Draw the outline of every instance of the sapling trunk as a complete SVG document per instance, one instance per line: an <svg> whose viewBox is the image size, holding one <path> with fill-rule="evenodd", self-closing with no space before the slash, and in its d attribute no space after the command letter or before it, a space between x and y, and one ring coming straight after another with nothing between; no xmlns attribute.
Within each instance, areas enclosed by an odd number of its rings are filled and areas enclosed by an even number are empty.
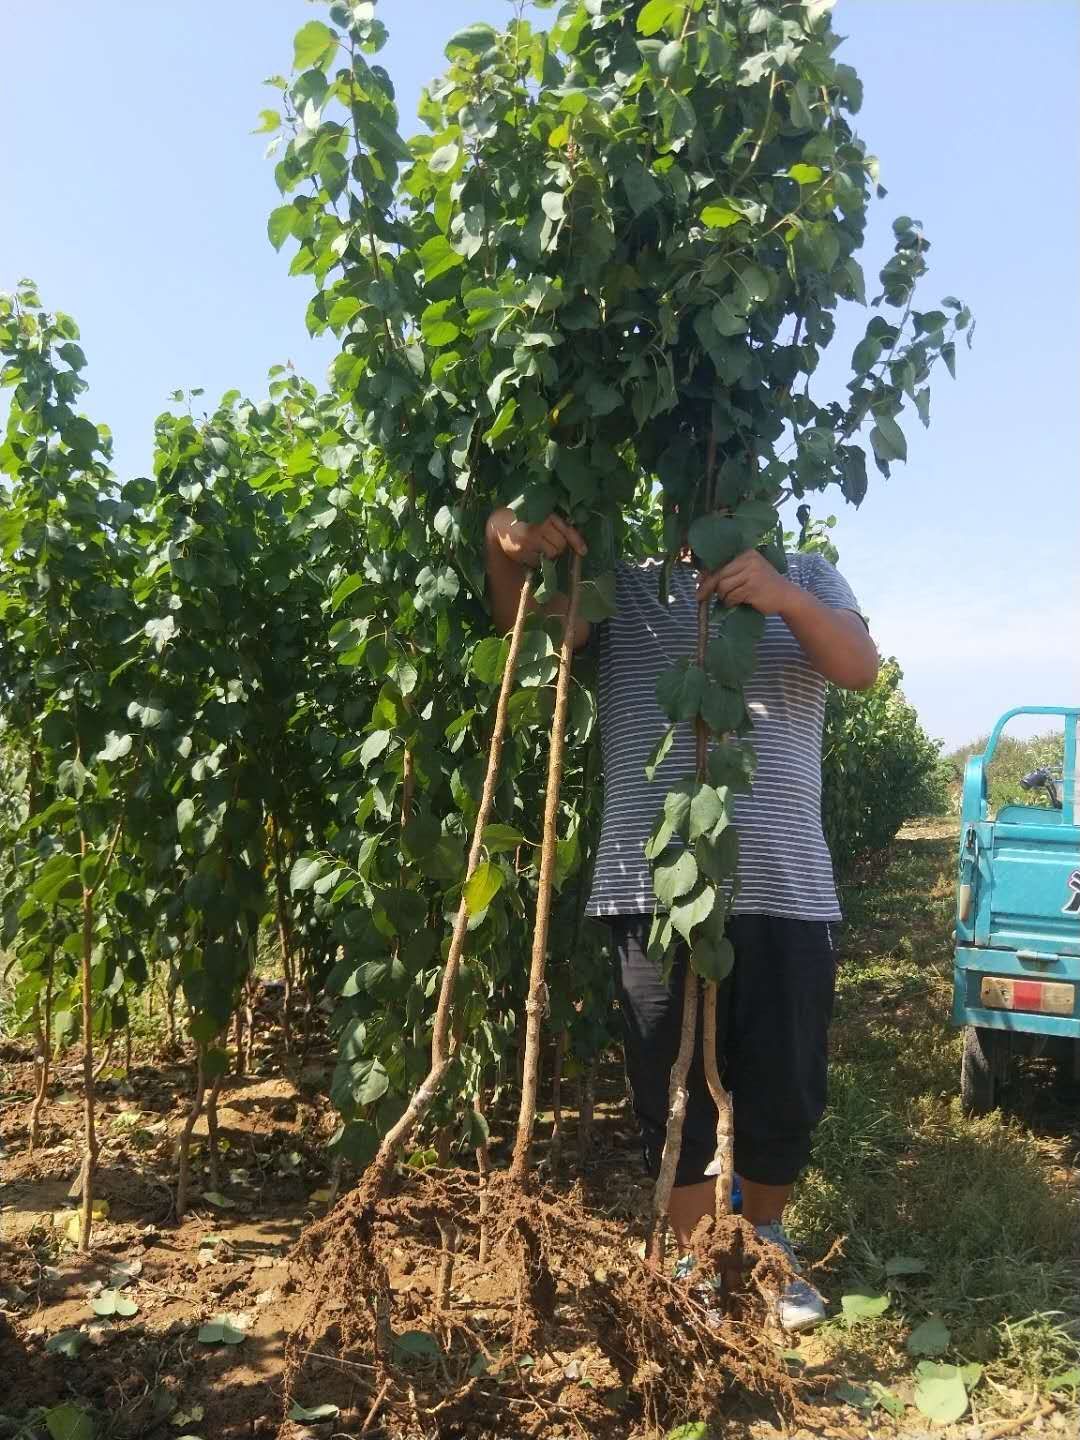
<svg viewBox="0 0 1080 1440"><path fill-rule="evenodd" d="M115 1032L110 1032L106 1040L105 1050L99 1061L95 1064L94 1075L95 1082L100 1077L110 1063L115 1041Z"/></svg>
<svg viewBox="0 0 1080 1440"><path fill-rule="evenodd" d="M557 818L562 775L575 629L580 589L581 557L574 551L570 564L568 605L564 618L554 712L551 729L539 881L526 1013L525 1060L517 1131L510 1173L513 1182L522 1186L528 1171L539 1084L541 1029L546 1003L545 970L557 850Z"/></svg>
<svg viewBox="0 0 1080 1440"><path fill-rule="evenodd" d="M50 1077L52 1006L52 964L50 960L46 981L43 1007L35 1000L34 1012L38 1053L37 1058L38 1068L36 1089L30 1115L29 1149L32 1154L40 1139L40 1114L47 1092Z"/></svg>
<svg viewBox="0 0 1080 1440"><path fill-rule="evenodd" d="M255 1012L253 998L256 983L254 967L255 963L255 944L251 941L251 950L249 972L245 982L243 991L244 1047L242 1057L238 1057L242 1062L244 1074L251 1074L252 1062L255 1020Z"/></svg>
<svg viewBox="0 0 1080 1440"><path fill-rule="evenodd" d="M176 1000L179 981L179 975L175 966L170 961L170 968L166 988L167 1045L170 1053L175 1053L178 1047L176 1017Z"/></svg>
<svg viewBox="0 0 1080 1440"><path fill-rule="evenodd" d="M733 1115L730 1095L722 1085L717 1058L717 984L709 980L704 986L702 1039L704 1068L707 1085L717 1110L717 1145L714 1163L719 1162L716 1184L715 1215L730 1214L733 1171ZM700 714L696 721L696 778L702 783L707 777L709 730L704 719ZM709 636L709 617L710 601L699 603L698 618L697 663L703 667Z"/></svg>
<svg viewBox="0 0 1080 1440"><path fill-rule="evenodd" d="M683 1128L688 1100L686 1084L695 1046L699 988L698 977L688 958L685 975L682 1017L679 1048L670 1073L669 1086L669 1113L659 1172L654 1188L652 1224L648 1247L649 1257L656 1265L663 1261L667 1213L673 1189L681 1148Z"/></svg>
<svg viewBox="0 0 1080 1440"><path fill-rule="evenodd" d="M284 985L282 1011L282 1029L285 1052L290 1055L292 1048L291 1021L290 1015L295 978L292 950L290 919L282 863L279 823L275 815L271 822L271 826L274 860L276 907L276 924Z"/></svg>
<svg viewBox="0 0 1080 1440"><path fill-rule="evenodd" d="M595 1108L596 1080L597 1061L594 1057L586 1065L580 1078L580 1098L577 1140L578 1160L579 1167L584 1167L591 1155Z"/></svg>
<svg viewBox="0 0 1080 1440"><path fill-rule="evenodd" d="M444 1312L449 1305L456 1255L459 1239L459 1228L453 1220L448 1218L440 1218L437 1222L441 1243L441 1251L435 1286L435 1305L438 1312Z"/></svg>
<svg viewBox="0 0 1080 1440"><path fill-rule="evenodd" d="M98 1152L95 1122L95 1077L93 1031L93 997L92 964L94 912L94 888L84 884L82 895L82 943L81 966L84 1097L84 1153L80 1178L81 1204L79 1235L79 1248L85 1252L90 1248L96 1167ZM80 848L84 861L87 854L85 835L80 835Z"/></svg>
<svg viewBox="0 0 1080 1440"><path fill-rule="evenodd" d="M222 1187L222 1176L217 1103L224 1076L224 1071L216 1075L206 1096L205 1106L207 1115L209 1176L212 1190L220 1191Z"/></svg>
<svg viewBox="0 0 1080 1440"><path fill-rule="evenodd" d="M132 1066L133 1050L133 1036L131 1020L129 1015L125 1028L125 1057L124 1062L125 1076L125 1080L130 1079Z"/></svg>
<svg viewBox="0 0 1080 1440"><path fill-rule="evenodd" d="M479 1182L479 1233L478 1262L482 1265L486 1264L490 1251L490 1228L489 1223L490 1203L489 1180L491 1166L488 1140L484 1139L475 1149ZM482 1094L478 1092L474 1098L473 1108L480 1121L484 1122L483 1099Z"/></svg>
<svg viewBox="0 0 1080 1440"><path fill-rule="evenodd" d="M404 1113L385 1135L369 1170L368 1183L375 1197L384 1192L395 1162L413 1130L429 1109L439 1090L451 1060L450 1031L453 994L463 951L469 916L464 894L459 906L443 972L433 1028L430 1068L427 1075L414 1092ZM491 815L507 725L509 703L532 592L531 575L523 582L497 704L485 778L466 866L466 883L478 866L483 847L483 833Z"/></svg>
<svg viewBox="0 0 1080 1440"><path fill-rule="evenodd" d="M706 1081L717 1110L716 1151L714 1165L719 1162L716 1178L715 1214L721 1215L730 1213L733 1176L733 1115L730 1095L722 1085L718 1069L716 1043L717 1021L717 985L713 981L704 984L703 1007L703 1056Z"/></svg>
<svg viewBox="0 0 1080 1440"><path fill-rule="evenodd" d="M687 954L679 1049L669 1078L669 1112L659 1174L654 1188L652 1226L648 1249L651 1260L658 1265L663 1260L666 1220L681 1150L683 1129L688 1099L686 1085L695 1047L699 994L698 977L693 968L692 955ZM698 715L696 722L696 778L700 782L707 778L709 730L702 716ZM709 603L707 599L698 605L696 661L703 668L709 637ZM716 996L712 985L712 1028L704 1026L703 1051L707 1070L711 1059L712 1070L716 1072L715 1030ZM712 469L712 458L710 453L709 473Z"/></svg>
<svg viewBox="0 0 1080 1440"><path fill-rule="evenodd" d="M205 1092L204 1047L200 1044L197 1052L196 1089L178 1142L178 1172L175 1208L177 1221L182 1220L186 1213L190 1183L190 1144L194 1127L202 1111Z"/></svg>
<svg viewBox="0 0 1080 1440"><path fill-rule="evenodd" d="M564 1028L559 1030L555 1038L552 1067L552 1110L553 1116L550 1146L550 1158L552 1167L557 1166L561 1156L563 1136L562 1091L562 1074L566 1050L567 1032Z"/></svg>
<svg viewBox="0 0 1080 1440"><path fill-rule="evenodd" d="M246 1071L245 1061L244 1022L244 1011L242 1003L238 1003L234 1016L234 1032L233 1036L235 1052L235 1073L238 1078L244 1078Z"/></svg>

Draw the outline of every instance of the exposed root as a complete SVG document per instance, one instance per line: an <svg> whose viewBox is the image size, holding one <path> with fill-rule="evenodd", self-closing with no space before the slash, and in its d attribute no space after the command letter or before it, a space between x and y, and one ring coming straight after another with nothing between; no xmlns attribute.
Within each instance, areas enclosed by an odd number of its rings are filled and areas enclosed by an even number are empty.
<svg viewBox="0 0 1080 1440"><path fill-rule="evenodd" d="M800 1415L799 1389L779 1360L779 1347L764 1336L770 1297L784 1281L783 1268L744 1220L729 1216L705 1224L697 1244L701 1273L724 1273L724 1316L693 1285L644 1264L632 1253L624 1227L588 1214L579 1190L561 1195L538 1187L524 1194L503 1174L488 1176L491 1265L477 1264L479 1178L473 1172L436 1170L409 1177L408 1188L381 1198L364 1182L307 1232L293 1253L294 1282L309 1298L301 1326L287 1348L286 1405L310 1355L347 1370L355 1385L357 1419L392 1438L418 1432L430 1437L550 1434L553 1428L613 1440L640 1425L664 1427L715 1414L720 1397L736 1387L771 1398L785 1419ZM449 1230L457 1234L453 1293L438 1285ZM629 1398L613 1409L609 1398L617 1392Z"/></svg>

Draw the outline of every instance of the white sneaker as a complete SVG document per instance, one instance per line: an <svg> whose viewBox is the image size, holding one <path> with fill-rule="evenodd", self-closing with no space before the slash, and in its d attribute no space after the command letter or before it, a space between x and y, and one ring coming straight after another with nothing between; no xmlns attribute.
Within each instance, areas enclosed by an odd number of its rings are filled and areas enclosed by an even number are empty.
<svg viewBox="0 0 1080 1440"><path fill-rule="evenodd" d="M720 1302L720 1288L718 1282L711 1278L701 1278L691 1281L691 1277L696 1269L695 1257L690 1253L677 1259L673 1268L673 1278L678 1281L690 1281L690 1292L703 1308L710 1325L719 1325L724 1317Z"/></svg>
<svg viewBox="0 0 1080 1440"><path fill-rule="evenodd" d="M782 1328L788 1332L804 1331L820 1323L826 1318L825 1301L818 1291L804 1279L798 1278L790 1283L776 1301L776 1316ZM767 1224L754 1225L755 1231L762 1240L781 1249L790 1266L800 1275L799 1268L792 1243L780 1221Z"/></svg>

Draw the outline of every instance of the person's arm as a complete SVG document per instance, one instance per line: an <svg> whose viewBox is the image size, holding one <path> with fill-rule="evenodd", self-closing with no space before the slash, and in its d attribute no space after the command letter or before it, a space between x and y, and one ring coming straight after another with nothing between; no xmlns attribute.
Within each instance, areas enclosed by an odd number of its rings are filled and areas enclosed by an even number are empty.
<svg viewBox="0 0 1080 1440"><path fill-rule="evenodd" d="M829 681L845 689L864 690L873 685L879 666L878 652L862 618L851 610L832 608L779 573L757 551L746 551L717 571L702 574L698 584L698 598L715 595L726 605L748 604L764 615L779 614L794 634L812 667Z"/></svg>
<svg viewBox="0 0 1080 1440"><path fill-rule="evenodd" d="M522 587L528 573L545 559L556 560L570 547L584 558L587 548L579 532L560 517L552 514L539 524L531 525L517 519L510 509L501 509L492 513L487 522L485 535L486 567L493 617L498 630L504 634L514 626ZM564 595L556 595L543 605L543 613L551 615L565 615L568 602ZM574 632L574 649L581 649L588 640L591 628L588 621L577 619ZM534 601L530 601L530 609L538 608Z"/></svg>

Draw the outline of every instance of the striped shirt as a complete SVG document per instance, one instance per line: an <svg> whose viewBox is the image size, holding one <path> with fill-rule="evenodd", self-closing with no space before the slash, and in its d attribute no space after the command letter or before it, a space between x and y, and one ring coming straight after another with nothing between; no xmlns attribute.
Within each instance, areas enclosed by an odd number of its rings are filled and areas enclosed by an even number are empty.
<svg viewBox="0 0 1080 1440"><path fill-rule="evenodd" d="M605 781L601 834L587 914L598 917L652 912L658 908L644 847L670 787L695 773L695 744L693 723L679 723L670 751L650 783L643 768L670 724L656 700L656 677L678 659L694 655L697 630L696 571L686 563L672 566L667 606L658 598L659 561L617 568L615 616L597 626L599 655L598 703ZM821 745L827 683L810 665L784 619L767 616L754 671L745 689L757 765L752 791L734 798L733 814L740 841L736 911L827 922L840 919L831 861L821 825ZM790 554L787 577L828 606L859 612L848 583L824 557L816 554Z"/></svg>

